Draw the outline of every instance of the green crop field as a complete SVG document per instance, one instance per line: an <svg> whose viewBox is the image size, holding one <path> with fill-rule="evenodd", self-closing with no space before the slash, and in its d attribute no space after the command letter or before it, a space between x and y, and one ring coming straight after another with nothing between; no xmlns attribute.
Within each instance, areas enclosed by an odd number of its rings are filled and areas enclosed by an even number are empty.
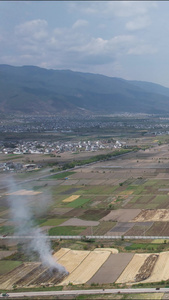
<svg viewBox="0 0 169 300"><path fill-rule="evenodd" d="M49 229L49 234L50 236L55 235L79 235L82 231L86 229L86 227L76 226L78 227L74 226L62 226L60 227L56 227Z"/></svg>
<svg viewBox="0 0 169 300"><path fill-rule="evenodd" d="M39 225L42 227L43 226L57 226L61 224L67 220L66 218L61 219L57 218L51 218L53 219L49 219Z"/></svg>
<svg viewBox="0 0 169 300"><path fill-rule="evenodd" d="M78 208L76 207L81 207L86 204L86 203L90 201L90 197L89 199L79 198L71 202L66 205L67 207Z"/></svg>
<svg viewBox="0 0 169 300"><path fill-rule="evenodd" d="M2 260L0 262L0 275L5 274L11 271L22 264L22 262L20 261L12 261L6 260L8 261Z"/></svg>

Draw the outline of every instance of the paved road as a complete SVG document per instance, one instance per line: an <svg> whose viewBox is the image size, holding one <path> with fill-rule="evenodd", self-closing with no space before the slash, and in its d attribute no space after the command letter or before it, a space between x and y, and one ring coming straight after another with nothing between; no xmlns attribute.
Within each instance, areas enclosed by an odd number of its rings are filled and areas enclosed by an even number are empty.
<svg viewBox="0 0 169 300"><path fill-rule="evenodd" d="M85 236L86 239L106 239L104 240L109 239L109 240L113 239L148 239L169 239L169 236L120 236L117 235L113 236L97 236L91 235L93 236ZM41 238L44 239L48 238L52 240L61 239L71 239L80 240L84 237L82 236L49 236L43 235L37 238ZM28 239L32 239L35 237L33 236L12 236L6 235L8 236L0 236L0 239L23 239L21 240Z"/></svg>
<svg viewBox="0 0 169 300"><path fill-rule="evenodd" d="M101 289L81 290L60 291L52 291L32 292L8 293L10 298L11 297L16 298L28 296L27 297L45 296L43 297L49 296L68 295L76 295L102 294L114 294L121 293L125 294L134 293L160 293L158 292L165 293L169 293L169 289L167 288L161 288L160 290L156 290L155 288L130 289L132 288L128 289L104 289L106 290Z"/></svg>

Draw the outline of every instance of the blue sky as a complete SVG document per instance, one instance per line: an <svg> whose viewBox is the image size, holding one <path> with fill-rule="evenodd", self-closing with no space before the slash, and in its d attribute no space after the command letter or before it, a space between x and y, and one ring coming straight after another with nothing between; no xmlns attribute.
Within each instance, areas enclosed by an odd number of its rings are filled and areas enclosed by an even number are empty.
<svg viewBox="0 0 169 300"><path fill-rule="evenodd" d="M29 65L34 65L51 69L69 69L77 71L96 73L132 80L140 80L154 82L169 87L169 1L0 1L0 64L8 64L16 66Z"/></svg>

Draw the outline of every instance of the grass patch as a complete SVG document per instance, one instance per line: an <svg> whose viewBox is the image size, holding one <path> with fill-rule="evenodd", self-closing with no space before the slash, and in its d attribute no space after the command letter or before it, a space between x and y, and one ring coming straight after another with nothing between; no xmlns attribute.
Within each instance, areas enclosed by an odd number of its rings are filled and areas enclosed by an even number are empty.
<svg viewBox="0 0 169 300"><path fill-rule="evenodd" d="M156 252L164 250L165 246L164 244L154 244L150 243L152 244L146 243L139 243L137 244L133 243L132 245L128 246L125 247L125 250L130 251L137 250L141 251L139 250L146 250L148 252L154 252L154 251Z"/></svg>
<svg viewBox="0 0 169 300"><path fill-rule="evenodd" d="M49 219L39 225L42 227L43 226L57 226L61 224L67 220L66 218L61 219L53 218L51 219Z"/></svg>
<svg viewBox="0 0 169 300"><path fill-rule="evenodd" d="M66 206L68 207L77 208L77 207L81 207L89 201L90 201L90 197L89 199L79 198L75 200L74 201L67 204Z"/></svg>
<svg viewBox="0 0 169 300"><path fill-rule="evenodd" d="M7 260L5 261L1 260L0 263L0 275L3 275L11 271L22 264L22 262L20 261L7 261Z"/></svg>
<svg viewBox="0 0 169 300"><path fill-rule="evenodd" d="M0 229L0 234L12 234L14 231L14 227L12 226L1 226Z"/></svg>
<svg viewBox="0 0 169 300"><path fill-rule="evenodd" d="M62 226L60 227L56 227L49 229L49 233L50 237L52 235L79 235L82 231L86 229L86 227L76 226L78 227L74 226Z"/></svg>

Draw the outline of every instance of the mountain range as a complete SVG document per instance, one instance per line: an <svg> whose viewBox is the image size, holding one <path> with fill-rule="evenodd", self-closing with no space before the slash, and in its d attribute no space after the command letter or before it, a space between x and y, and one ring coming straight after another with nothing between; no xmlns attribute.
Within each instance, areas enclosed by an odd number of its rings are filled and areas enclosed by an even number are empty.
<svg viewBox="0 0 169 300"><path fill-rule="evenodd" d="M160 114L169 113L169 89L160 85L148 82L138 81L131 81L97 74L69 71L71 70L56 70L41 68L34 66L28 66L16 67L8 65L0 65L0 112L7 114L11 113L36 114L74 114L79 113L84 114L108 114L129 112L130 113L137 113Z"/></svg>

